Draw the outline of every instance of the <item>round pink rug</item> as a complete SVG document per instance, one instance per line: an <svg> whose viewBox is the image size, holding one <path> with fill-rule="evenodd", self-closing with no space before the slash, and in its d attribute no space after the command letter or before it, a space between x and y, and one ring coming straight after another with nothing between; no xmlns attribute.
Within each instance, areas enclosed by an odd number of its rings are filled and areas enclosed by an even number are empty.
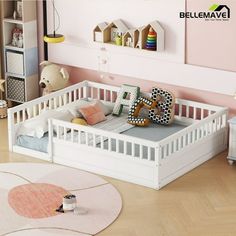
<svg viewBox="0 0 236 236"><path fill-rule="evenodd" d="M62 166L50 164L8 163L10 164L0 164L0 200L1 204L0 215L0 236L57 236L63 235L74 236L78 236L95 235L109 226L118 216L122 207L122 201L119 193L113 186L103 179L93 174L84 171ZM62 197L70 193L76 195L78 206L83 209L87 209L87 213L82 215L77 215L72 212L59 213L54 210L59 207L62 202Z"/></svg>

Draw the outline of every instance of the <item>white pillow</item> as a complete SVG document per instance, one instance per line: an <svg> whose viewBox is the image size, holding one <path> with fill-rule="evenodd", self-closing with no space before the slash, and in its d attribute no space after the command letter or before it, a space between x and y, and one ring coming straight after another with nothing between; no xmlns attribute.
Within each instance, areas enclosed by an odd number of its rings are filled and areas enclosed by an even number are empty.
<svg viewBox="0 0 236 236"><path fill-rule="evenodd" d="M70 112L74 117L81 118L83 117L79 109L83 107L91 104L97 102L99 103L102 109L104 114L107 115L111 114L113 110L114 104L108 102L104 102L99 100L93 99L89 100L89 101L84 99L80 99L57 109L57 111L66 111L66 110Z"/></svg>
<svg viewBox="0 0 236 236"><path fill-rule="evenodd" d="M91 102L95 103L95 102L99 103L99 104L101 107L103 111L103 112L105 115L106 116L112 113L114 106L115 105L111 103L98 100L92 100Z"/></svg>
<svg viewBox="0 0 236 236"><path fill-rule="evenodd" d="M38 116L28 120L21 124L18 130L17 135L25 135L34 137L41 138L43 137L44 133L48 132L48 119L51 118L57 119L65 121L70 121L73 119L73 115L68 111L67 111L48 110L44 111Z"/></svg>
<svg viewBox="0 0 236 236"><path fill-rule="evenodd" d="M91 103L90 102L86 100L82 99L75 101L64 106L57 109L57 111L68 111L74 116L72 117L76 117L80 118L83 117L81 113L80 114L79 110L82 106L86 106Z"/></svg>

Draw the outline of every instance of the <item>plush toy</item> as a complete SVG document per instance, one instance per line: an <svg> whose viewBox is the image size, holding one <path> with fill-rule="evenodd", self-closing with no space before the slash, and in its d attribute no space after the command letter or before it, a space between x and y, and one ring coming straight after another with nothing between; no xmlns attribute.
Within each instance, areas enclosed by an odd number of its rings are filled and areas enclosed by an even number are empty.
<svg viewBox="0 0 236 236"><path fill-rule="evenodd" d="M149 119L153 121L155 123L164 125L168 125L172 123L174 119L174 115L175 111L174 107L175 103L175 96L170 92L169 91L154 87L152 90L152 94L151 99L158 102L157 103L156 109L150 109L149 112Z"/></svg>
<svg viewBox="0 0 236 236"><path fill-rule="evenodd" d="M122 112L124 106L128 106L130 108L138 97L139 97L140 92L140 88L136 86L129 85L123 84L117 96L116 102L113 111L112 115L120 116Z"/></svg>
<svg viewBox="0 0 236 236"><path fill-rule="evenodd" d="M140 126L145 126L149 125L150 120L147 118L139 117L140 110L144 107L145 107L148 109L153 109L157 106L157 102L152 100L148 98L143 97L139 97L134 103L131 107L129 111L128 119L128 123L133 125Z"/></svg>
<svg viewBox="0 0 236 236"><path fill-rule="evenodd" d="M39 85L40 83L41 88L43 88L43 95L46 95L54 91L56 91L65 88L68 82L69 78L69 74L65 68L59 66L48 61L42 61L44 62L40 63L40 66L43 66L43 71L42 69Z"/></svg>

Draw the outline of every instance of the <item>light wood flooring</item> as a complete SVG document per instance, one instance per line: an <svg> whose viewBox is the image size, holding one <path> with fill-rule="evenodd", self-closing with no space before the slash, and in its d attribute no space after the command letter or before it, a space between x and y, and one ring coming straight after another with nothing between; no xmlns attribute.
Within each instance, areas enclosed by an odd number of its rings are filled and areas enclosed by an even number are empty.
<svg viewBox="0 0 236 236"><path fill-rule="evenodd" d="M226 159L227 152L224 152L216 157L158 191L132 184L109 178L104 178L109 181L118 189L122 196L123 200L123 209L118 219L108 228L99 234L99 236L186 236L230 236L236 235L236 166L229 166ZM7 141L7 120L0 120L0 163L13 162L42 162L42 161L25 156L8 152Z"/></svg>

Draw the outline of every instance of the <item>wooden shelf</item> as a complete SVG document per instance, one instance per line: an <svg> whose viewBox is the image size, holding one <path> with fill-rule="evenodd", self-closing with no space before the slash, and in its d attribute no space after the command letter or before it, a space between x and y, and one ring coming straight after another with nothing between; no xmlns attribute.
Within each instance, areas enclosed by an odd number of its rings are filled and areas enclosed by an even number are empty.
<svg viewBox="0 0 236 236"><path fill-rule="evenodd" d="M13 17L7 17L9 18L4 18L3 22L17 24L23 24L23 23L22 19L13 19Z"/></svg>
<svg viewBox="0 0 236 236"><path fill-rule="evenodd" d="M23 51L26 49L17 47L10 45L5 45L5 49L17 51L21 52L25 52Z"/></svg>
<svg viewBox="0 0 236 236"><path fill-rule="evenodd" d="M163 28L158 21L153 21L148 24L138 28L129 29L121 19L118 19L108 24L105 22L99 24L94 28L93 32L94 36L93 38L95 42L99 42L111 45L119 46L136 49L143 50L151 52L160 52L164 51L164 47L165 33ZM119 45L114 42L114 33L117 35L121 35L122 39L122 45ZM148 50L148 47L154 49L156 50ZM132 46L126 46L130 44Z"/></svg>
<svg viewBox="0 0 236 236"><path fill-rule="evenodd" d="M14 77L23 79L27 78L25 76L17 74L6 72L5 71L6 76L10 77Z"/></svg>

